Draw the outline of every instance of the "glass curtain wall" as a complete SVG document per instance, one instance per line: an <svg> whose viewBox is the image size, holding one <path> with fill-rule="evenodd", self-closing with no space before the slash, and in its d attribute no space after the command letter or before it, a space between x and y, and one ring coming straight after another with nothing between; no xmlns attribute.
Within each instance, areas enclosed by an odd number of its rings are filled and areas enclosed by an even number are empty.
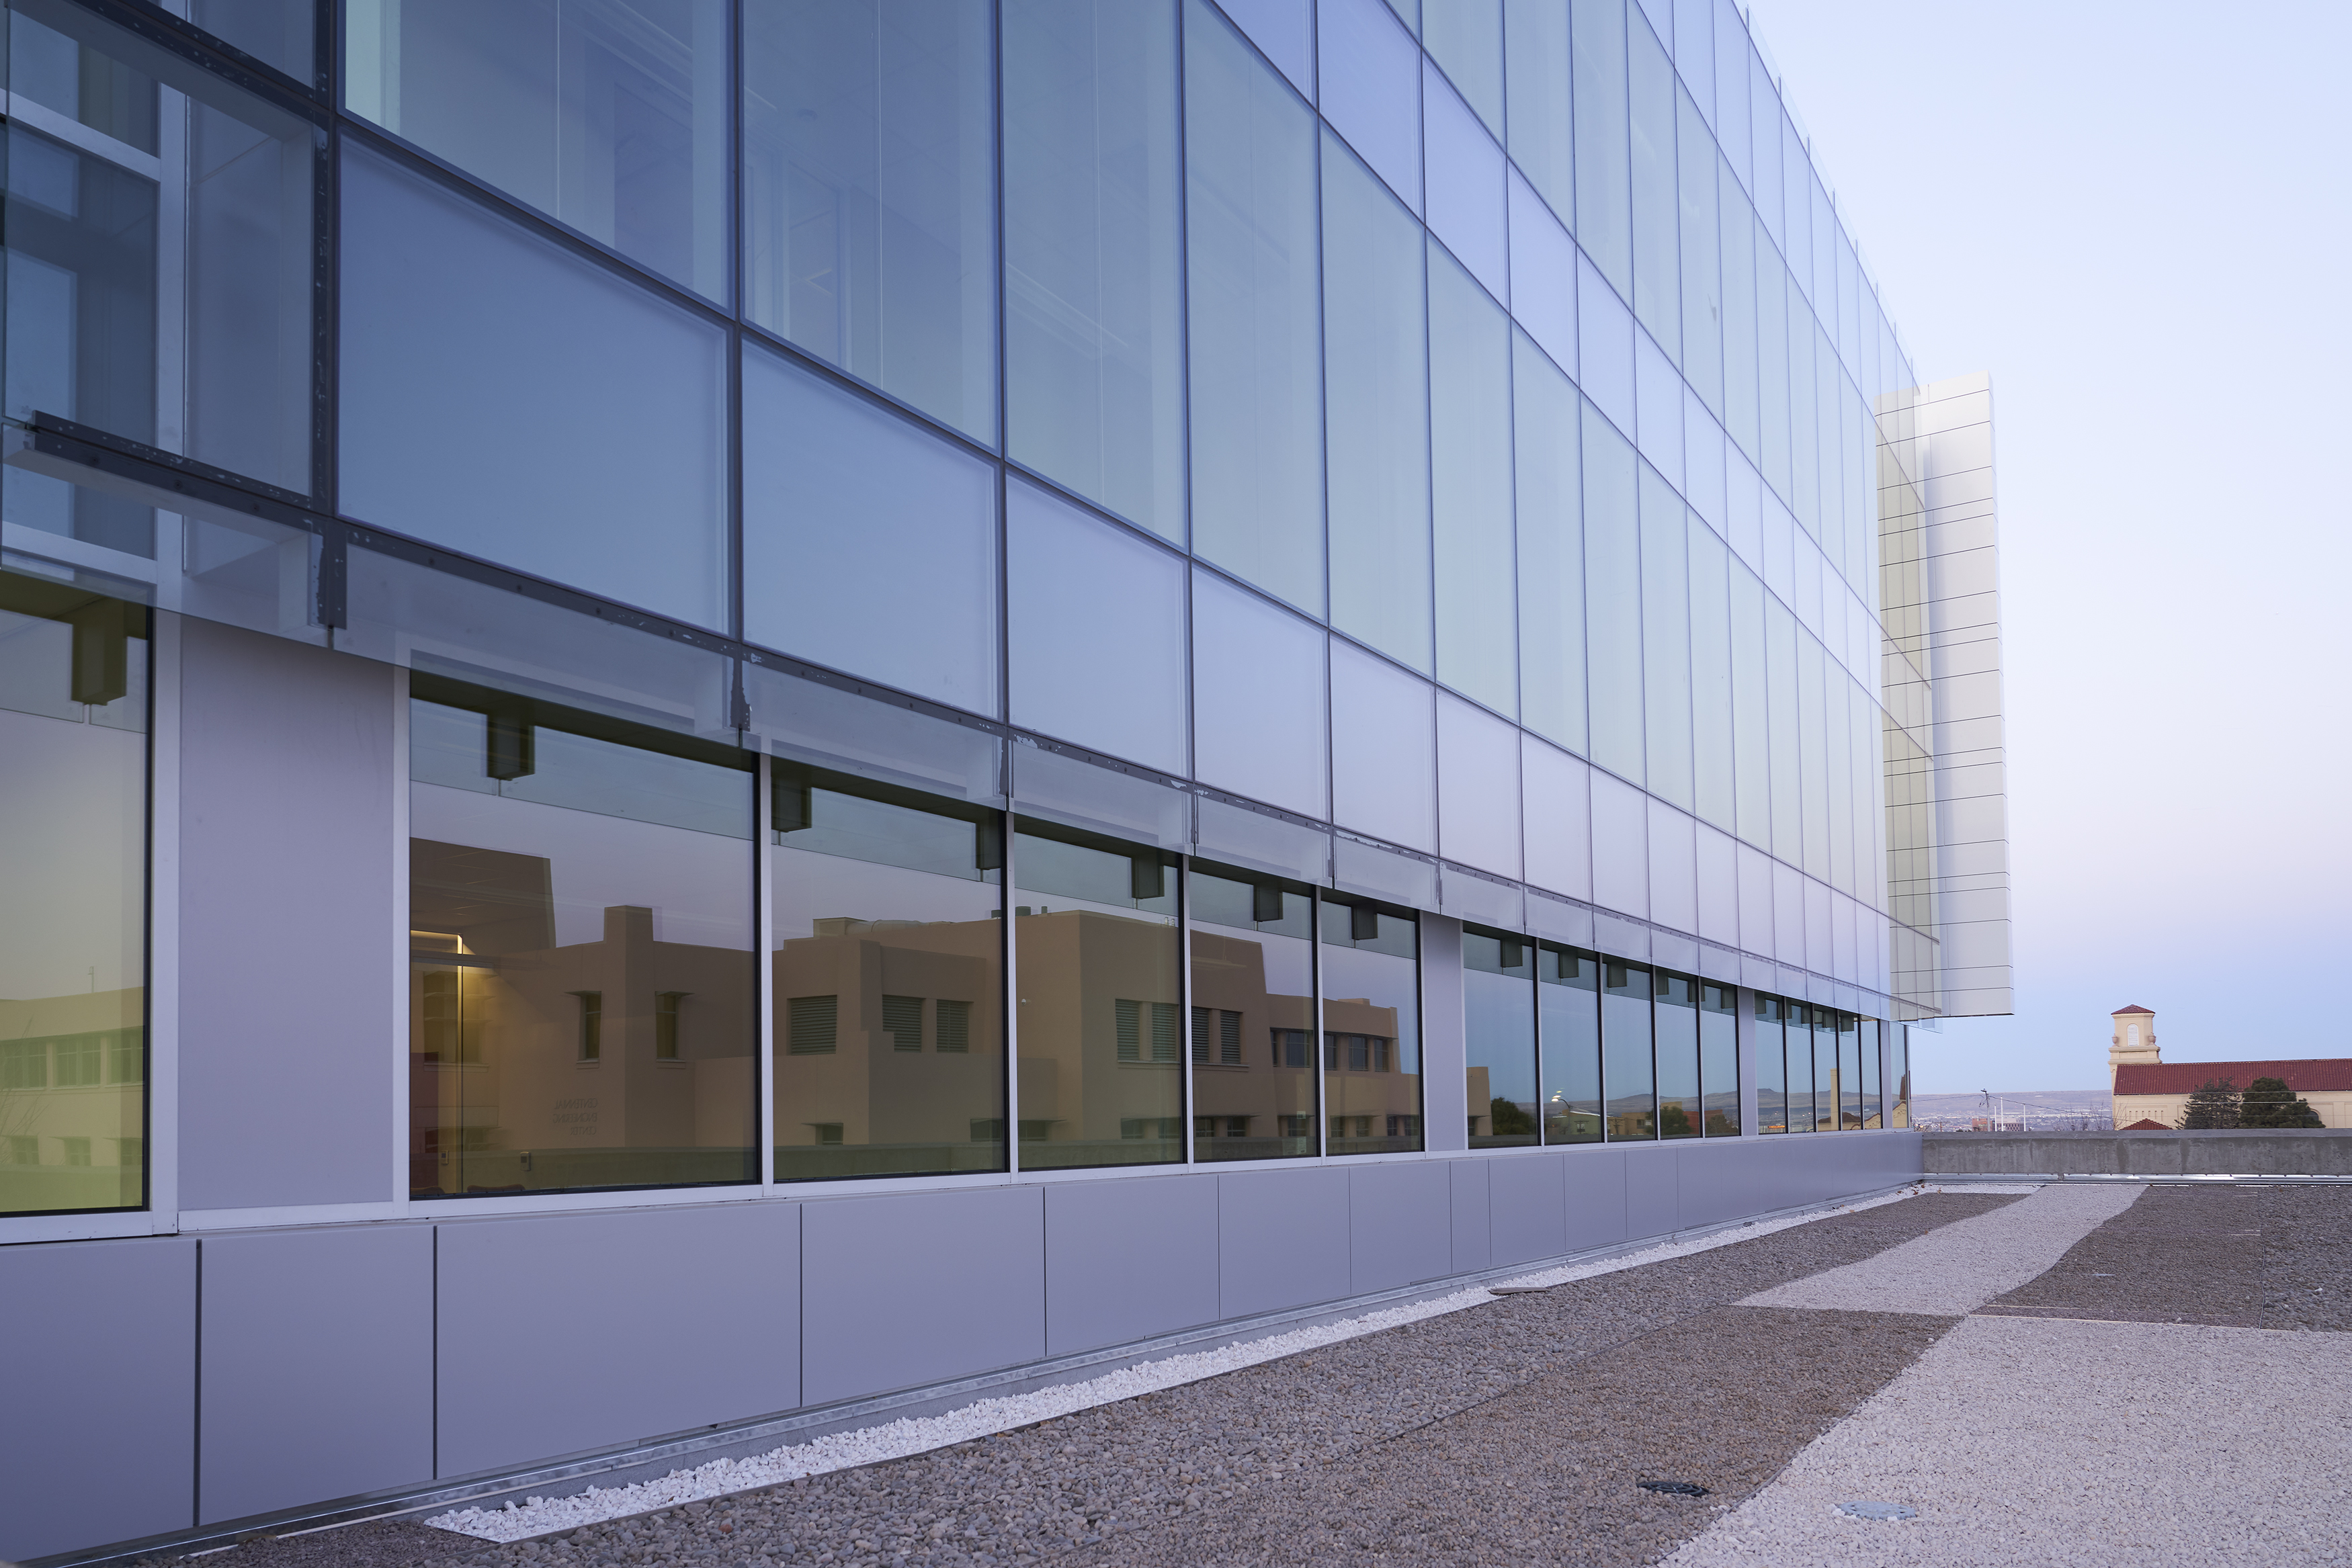
<svg viewBox="0 0 2352 1568"><path fill-rule="evenodd" d="M1653 976L1647 967L1609 958L1601 963L1601 1031L1603 1050L1604 1117L1609 1140L1653 1140L1657 1134L1657 1080L1653 1051Z"/></svg>
<svg viewBox="0 0 2352 1568"><path fill-rule="evenodd" d="M1811 1133L1817 1130L1814 1055L1810 1008L1801 1003L1783 1001L1788 1091L1788 1130L1791 1133Z"/></svg>
<svg viewBox="0 0 2352 1568"><path fill-rule="evenodd" d="M1602 1062L1600 999L1601 961L1592 954L1544 943L1539 949L1538 971L1538 1020L1541 1051L1539 1091L1543 1120L1543 1138L1546 1145L1598 1142L1603 1137Z"/></svg>
<svg viewBox="0 0 2352 1568"><path fill-rule="evenodd" d="M1881 1092L1881 1067L1879 1043L1882 1026L1876 1019L1859 1019L1860 1045L1860 1094L1862 1104L1861 1125L1868 1130L1885 1126L1885 1106Z"/></svg>
<svg viewBox="0 0 2352 1568"><path fill-rule="evenodd" d="M1704 1111L1704 1130L1706 1136L1737 1136L1742 1130L1738 1037L1738 988L1709 982L1700 985L1698 1007L1701 1101Z"/></svg>
<svg viewBox="0 0 2352 1568"><path fill-rule="evenodd" d="M1473 1149L1535 1145L1539 1142L1534 946L1526 937L1469 927L1463 935L1468 1146Z"/></svg>
<svg viewBox="0 0 2352 1568"><path fill-rule="evenodd" d="M1182 963L1179 942L1181 871L1174 858L1156 850L1024 818L1018 820L1013 859L1020 1155L1024 1169L1178 1163L1185 1158Z"/></svg>
<svg viewBox="0 0 2352 1568"><path fill-rule="evenodd" d="M1701 1088L1698 981L1661 970L1655 973L1654 1020L1660 1137L1666 1138L1702 1136L1705 1122Z"/></svg>
<svg viewBox="0 0 2352 1568"><path fill-rule="evenodd" d="M780 760L771 762L770 871L773 1022L774 1169L776 1180L1001 1170L1005 1166L1002 817L996 812Z"/></svg>
<svg viewBox="0 0 2352 1568"><path fill-rule="evenodd" d="M1418 918L1411 911L1343 895L1326 894L1322 900L1322 963L1325 1102L1328 1137L1325 1151L1333 1155L1414 1152L1423 1147L1421 1080Z"/></svg>
<svg viewBox="0 0 2352 1568"><path fill-rule="evenodd" d="M1313 918L1314 894L1306 885L1227 869L1205 870L1195 864L1187 880L1192 971L1190 1034L1194 1158L1202 1162L1298 1157L1318 1153Z"/></svg>
<svg viewBox="0 0 2352 1568"><path fill-rule="evenodd" d="M1785 1134L1792 1129L1791 1095L1785 1049L1785 1028L1780 999L1759 993L1755 998L1754 1048L1756 1063L1759 1131L1763 1134Z"/></svg>
<svg viewBox="0 0 2352 1568"><path fill-rule="evenodd" d="M149 612L62 584L0 572L0 1214L139 1207L146 1202L145 899L148 755Z"/></svg>
<svg viewBox="0 0 2352 1568"><path fill-rule="evenodd" d="M1900 1024L1890 1024L1890 1070L1894 1084L1891 1113L1891 1125L1897 1127L1908 1127L1911 1124L1910 1105L1911 1094L1910 1026Z"/></svg>
<svg viewBox="0 0 2352 1568"><path fill-rule="evenodd" d="M1836 1034L1840 1089L1838 1126L1842 1131L1864 1126L1862 1061L1858 1021L1854 1015L1841 1012L1832 1015Z"/></svg>
<svg viewBox="0 0 2352 1568"><path fill-rule="evenodd" d="M410 1194L436 1197L755 1180L757 980L753 961L753 758L740 750L415 672L410 710Z"/></svg>

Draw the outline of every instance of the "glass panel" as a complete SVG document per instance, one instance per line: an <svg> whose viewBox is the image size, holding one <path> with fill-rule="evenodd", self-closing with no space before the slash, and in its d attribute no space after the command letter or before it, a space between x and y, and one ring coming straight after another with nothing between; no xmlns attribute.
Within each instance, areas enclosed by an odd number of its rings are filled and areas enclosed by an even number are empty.
<svg viewBox="0 0 2352 1568"><path fill-rule="evenodd" d="M1645 464L1641 466L1641 612L1647 780L1654 793L1688 810L1692 804L1692 695L1685 507L1664 480Z"/></svg>
<svg viewBox="0 0 2352 1568"><path fill-rule="evenodd" d="M1032 486L1015 481L1007 486L1007 566L1011 637L1010 690L1014 723L1175 774L1185 773L1184 561L1134 533L1097 519Z"/></svg>
<svg viewBox="0 0 2352 1568"><path fill-rule="evenodd" d="M1785 1025L1788 1086L1788 1130L1792 1133L1809 1133L1818 1130L1815 1096L1816 1082L1810 1009L1801 1002L1780 1001Z"/></svg>
<svg viewBox="0 0 2352 1568"><path fill-rule="evenodd" d="M1425 68L1423 95L1425 217L1432 234L1498 299L1509 297L1507 175L1503 151L1433 67Z"/></svg>
<svg viewBox="0 0 2352 1568"><path fill-rule="evenodd" d="M1599 997L1600 961L1591 954L1546 946L1540 951L1538 966L1541 1053L1540 1097L1543 1108L1543 1139L1547 1145L1601 1141L1602 1136L1601 1055Z"/></svg>
<svg viewBox="0 0 2352 1568"><path fill-rule="evenodd" d="M992 40L988 0L938 0L914 6L882 0L791 0L745 8L743 46L745 312L751 320L992 446L995 434Z"/></svg>
<svg viewBox="0 0 2352 1568"><path fill-rule="evenodd" d="M1331 643L1333 813L1338 824L1423 852L1434 851L1436 821L1433 689L1427 684L1336 638Z"/></svg>
<svg viewBox="0 0 2352 1568"><path fill-rule="evenodd" d="M410 708L411 1196L424 1197L756 1180L756 983L753 964L753 776L748 753L415 672Z"/></svg>
<svg viewBox="0 0 2352 1568"><path fill-rule="evenodd" d="M1630 26L1629 65L1633 273L1633 302L1637 318L1668 357L1679 365L1682 360L1675 151L1675 87L1672 65L1654 34L1646 26Z"/></svg>
<svg viewBox="0 0 2352 1568"><path fill-rule="evenodd" d="M1741 1130L1738 1049L1738 988L1709 982L1699 988L1700 1082L1706 1136L1736 1136Z"/></svg>
<svg viewBox="0 0 2352 1568"><path fill-rule="evenodd" d="M1701 1136L1705 1122L1701 1098L1701 1074L1697 981L1686 977L1658 972L1654 978L1656 1002L1654 1019L1660 1136L1668 1138Z"/></svg>
<svg viewBox="0 0 2352 1568"><path fill-rule="evenodd" d="M1769 1134L1790 1131L1790 1088L1785 1057L1781 1005L1778 998L1758 994L1755 1002L1755 1051L1759 1132Z"/></svg>
<svg viewBox="0 0 2352 1568"><path fill-rule="evenodd" d="M1192 540L1194 552L1318 616L1324 612L1321 342L1315 117L1202 0L1188 0L1186 80Z"/></svg>
<svg viewBox="0 0 2352 1568"><path fill-rule="evenodd" d="M1790 864L1802 863L1802 814L1800 782L1798 632L1793 615L1776 599L1765 599L1766 664L1769 689L1769 745L1770 781L1770 852Z"/></svg>
<svg viewBox="0 0 2352 1568"><path fill-rule="evenodd" d="M314 33L316 6L313 0L195 0L187 13L194 23L221 39L307 84L318 77Z"/></svg>
<svg viewBox="0 0 2352 1568"><path fill-rule="evenodd" d="M1521 337L1514 340L1516 495L1520 697L1523 723L1581 755L1586 745L1585 604L1579 400L1568 379Z"/></svg>
<svg viewBox="0 0 2352 1568"><path fill-rule="evenodd" d="M1334 328L1326 340L1329 563L1332 623L1423 673L1431 664L1430 513L1426 342L1423 320L1423 240L1419 226L1336 140L1326 137L1324 162L1324 317Z"/></svg>
<svg viewBox="0 0 2352 1568"><path fill-rule="evenodd" d="M1178 924L1178 862L1164 852L1057 828L1023 818L1015 842L1015 888L1032 902L1016 903L1015 956L1018 977L1018 1111L1021 1163L1025 1169L1171 1163L1184 1159L1182 990Z"/></svg>
<svg viewBox="0 0 2352 1568"><path fill-rule="evenodd" d="M1768 716L1765 594L1763 585L1744 562L1733 562L1729 569L1729 643L1737 831L1739 837L1758 848L1769 848L1772 841L1770 763Z"/></svg>
<svg viewBox="0 0 2352 1568"><path fill-rule="evenodd" d="M1842 1084L1837 1051L1835 1014L1826 1009L1810 1008L1813 1074L1813 1125L1816 1130L1827 1131L1838 1129Z"/></svg>
<svg viewBox="0 0 2352 1568"><path fill-rule="evenodd" d="M1622 299L1633 297L1631 157L1626 61L1625 0L1575 0L1571 10L1576 189L1575 231L1584 249Z"/></svg>
<svg viewBox="0 0 2352 1568"><path fill-rule="evenodd" d="M992 811L779 760L772 765L771 805L775 1180L1003 1169L1005 1162L1003 978L1002 816Z"/></svg>
<svg viewBox="0 0 2352 1568"><path fill-rule="evenodd" d="M747 345L742 364L744 630L749 640L983 715L999 714L995 478L992 467L922 428L777 356Z"/></svg>
<svg viewBox="0 0 2352 1568"><path fill-rule="evenodd" d="M1472 929L1463 935L1469 1148L1475 1149L1534 1145L1538 1139L1532 942L1526 938Z"/></svg>
<svg viewBox="0 0 2352 1568"><path fill-rule="evenodd" d="M145 1201L145 914L149 648L147 611L59 584L0 573L0 1214L141 1207Z"/></svg>
<svg viewBox="0 0 2352 1568"><path fill-rule="evenodd" d="M1893 1030L1891 1069L1894 1075L1894 1090L1891 1124L1896 1127L1911 1126L1910 1105L1912 1088L1908 1025L1890 1024L1888 1028Z"/></svg>
<svg viewBox="0 0 2352 1568"><path fill-rule="evenodd" d="M1758 402L1756 225L1747 198L1734 179L1719 177L1721 267L1723 309L1722 336L1725 392L1722 407L1727 431L1752 463L1759 461L1760 418Z"/></svg>
<svg viewBox="0 0 2352 1568"><path fill-rule="evenodd" d="M1643 602L1635 458L1630 444L1588 402L1584 418L1584 547L1592 760L1635 782L1643 777L1642 643L1641 610Z"/></svg>
<svg viewBox="0 0 2352 1568"><path fill-rule="evenodd" d="M1325 633L1322 629L1197 568L1193 579L1193 692L1195 777L1205 783L1318 819L1328 817Z"/></svg>
<svg viewBox="0 0 2352 1568"><path fill-rule="evenodd" d="M1863 1082L1858 1021L1854 1015L1841 1012L1832 1015L1837 1039L1837 1058L1839 1065L1838 1126L1840 1130L1855 1130L1864 1125L1863 1112Z"/></svg>
<svg viewBox="0 0 2352 1568"><path fill-rule="evenodd" d="M1504 96L1504 0L1425 0L1423 22L1423 45L1454 87L1496 136L1503 134Z"/></svg>
<svg viewBox="0 0 2352 1568"><path fill-rule="evenodd" d="M712 298L724 298L728 285L728 5L721 0L509 0L498 5L407 0L347 6L345 100L349 109L667 277Z"/></svg>
<svg viewBox="0 0 2352 1568"><path fill-rule="evenodd" d="M1192 999L1190 1034L1195 1159L1203 1162L1307 1156L1316 1155L1312 895L1305 887L1195 871L1189 875Z"/></svg>
<svg viewBox="0 0 2352 1568"><path fill-rule="evenodd" d="M1862 1126L1875 1130L1885 1125L1881 1089L1879 1041L1882 1026L1877 1020L1864 1019L1859 1021L1860 1043L1860 1095L1862 1103Z"/></svg>
<svg viewBox="0 0 2352 1568"><path fill-rule="evenodd" d="M1557 214L1574 220L1574 143L1568 12L1554 0L1506 0L1507 145L1514 162Z"/></svg>
<svg viewBox="0 0 2352 1568"><path fill-rule="evenodd" d="M1108 509L1172 539L1183 538L1181 205L1176 12L1172 4L1114 0L1008 0L1003 10L1007 413L1010 455Z"/></svg>
<svg viewBox="0 0 2352 1568"><path fill-rule="evenodd" d="M1802 868L1811 875L1826 883L1831 872L1829 854L1830 824L1827 767L1826 661L1821 644L1801 630L1795 636L1797 680L1796 701L1800 750L1798 769L1802 808Z"/></svg>
<svg viewBox="0 0 2352 1568"><path fill-rule="evenodd" d="M1652 978L1649 969L1609 958L1601 963L1601 1013L1606 1129L1611 1141L1656 1137L1656 1082L1653 1052Z"/></svg>
<svg viewBox="0 0 2352 1568"><path fill-rule="evenodd" d="M311 194L317 131L307 122L225 85L218 78L66 4L19 5L7 12L5 238L5 417L20 422L43 412L302 493L311 490L313 325ZM154 554L152 510L12 466L0 497L7 522L145 557Z"/></svg>
<svg viewBox="0 0 2352 1568"><path fill-rule="evenodd" d="M1691 99L1678 92L1680 191L1680 232L1684 369L1690 384L1712 411L1723 413L1722 303L1717 222L1719 208L1716 183L1719 158L1713 141Z"/></svg>
<svg viewBox="0 0 2352 1568"><path fill-rule="evenodd" d="M341 193L341 500L347 515L703 626L724 626L730 599L725 476L726 343L722 329L504 220L435 182L347 144Z"/></svg>
<svg viewBox="0 0 2352 1568"><path fill-rule="evenodd" d="M1419 102L1422 56L1409 35L1383 13L1377 0L1318 0L1319 103L1324 116L1392 190L1419 212L1423 182Z"/></svg>
<svg viewBox="0 0 2352 1568"><path fill-rule="evenodd" d="M1406 911L1326 894L1322 903L1322 967L1325 1089L1329 1155L1415 1152L1423 1147L1419 1017L1417 918Z"/></svg>
<svg viewBox="0 0 2352 1568"><path fill-rule="evenodd" d="M1438 678L1507 716L1517 714L1513 525L1510 330L1507 317L1450 256L1433 246L1430 256L1430 404Z"/></svg>
<svg viewBox="0 0 2352 1568"><path fill-rule="evenodd" d="M1736 821L1736 773L1731 611L1729 601L1730 554L1723 540L1691 512L1688 520L1695 797L1696 814L1728 831Z"/></svg>

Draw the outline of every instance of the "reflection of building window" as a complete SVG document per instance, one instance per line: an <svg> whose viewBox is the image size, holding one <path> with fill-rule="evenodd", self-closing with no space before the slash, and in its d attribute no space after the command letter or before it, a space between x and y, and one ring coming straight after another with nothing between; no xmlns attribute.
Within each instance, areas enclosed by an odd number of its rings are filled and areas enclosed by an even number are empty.
<svg viewBox="0 0 2352 1568"><path fill-rule="evenodd" d="M1389 1115L1387 1119L1387 1135L1391 1137L1419 1137L1421 1129L1421 1118L1417 1115Z"/></svg>
<svg viewBox="0 0 2352 1568"><path fill-rule="evenodd" d="M883 1030L890 1038L893 1049L902 1051L919 1051L922 1047L922 1026L923 998L917 997L886 995L882 998Z"/></svg>
<svg viewBox="0 0 2352 1568"><path fill-rule="evenodd" d="M1002 1143L1004 1135L1004 1122L1003 1118L975 1119L970 1121L971 1141L976 1143Z"/></svg>
<svg viewBox="0 0 2352 1568"><path fill-rule="evenodd" d="M1192 1061L1202 1064L1242 1065L1242 1013L1196 1006L1192 1010Z"/></svg>
<svg viewBox="0 0 2352 1568"><path fill-rule="evenodd" d="M142 1031L127 1030L112 1036L109 1043L110 1081L120 1085L144 1082L144 1055Z"/></svg>
<svg viewBox="0 0 2352 1568"><path fill-rule="evenodd" d="M0 1089L39 1089L47 1087L47 1042L44 1040L17 1040L0 1044Z"/></svg>
<svg viewBox="0 0 2352 1568"><path fill-rule="evenodd" d="M1308 1067L1308 1031L1301 1030L1276 1030L1272 1031L1275 1066L1302 1069ZM1311 1129L1307 1134L1288 1135L1311 1135Z"/></svg>
<svg viewBox="0 0 2352 1568"><path fill-rule="evenodd" d="M837 1123L810 1124L814 1134L815 1143L821 1146L840 1146L844 1141L844 1124Z"/></svg>
<svg viewBox="0 0 2352 1568"><path fill-rule="evenodd" d="M1123 1118L1120 1123L1121 1135L1123 1139L1139 1139L1153 1138L1174 1141L1182 1137L1182 1120L1177 1117L1145 1117L1141 1118Z"/></svg>
<svg viewBox="0 0 2352 1568"><path fill-rule="evenodd" d="M601 1060L602 994L599 990L572 992L579 1003L578 1060L582 1061L595 1061Z"/></svg>
<svg viewBox="0 0 2352 1568"><path fill-rule="evenodd" d="M38 1138L31 1135L11 1135L0 1139L0 1154L5 1154L7 1163L14 1165L33 1166L39 1164Z"/></svg>
<svg viewBox="0 0 2352 1568"><path fill-rule="evenodd" d="M1222 1064L1242 1065L1242 1014L1234 1011L1222 1011L1220 1015L1219 1043L1219 1060Z"/></svg>
<svg viewBox="0 0 2352 1568"><path fill-rule="evenodd" d="M965 1052L969 1051L971 1001L941 998L934 1002L935 1020L935 1050L943 1052Z"/></svg>
<svg viewBox="0 0 2352 1568"><path fill-rule="evenodd" d="M68 1166L89 1166L91 1163L91 1140L87 1137L67 1137L61 1139L65 1165Z"/></svg>
<svg viewBox="0 0 2352 1568"><path fill-rule="evenodd" d="M1018 1124L1019 1135L1023 1142L1040 1142L1048 1139L1053 1119L1021 1119Z"/></svg>
<svg viewBox="0 0 2352 1568"><path fill-rule="evenodd" d="M1292 1138L1312 1138L1314 1134L1313 1119L1311 1115L1300 1114L1285 1114L1277 1117L1281 1136ZM1303 1055L1304 1049L1303 1031L1279 1031L1301 1035L1300 1049Z"/></svg>
<svg viewBox="0 0 2352 1568"><path fill-rule="evenodd" d="M657 1061L680 1061L679 1020L683 1002L691 993L672 991L656 993L655 1019L655 1056Z"/></svg>
<svg viewBox="0 0 2352 1568"><path fill-rule="evenodd" d="M141 1138L125 1137L118 1140L119 1150L118 1164L127 1169L142 1169L144 1163L144 1140Z"/></svg>
<svg viewBox="0 0 2352 1568"><path fill-rule="evenodd" d="M1118 998L1115 1000L1118 1061L1145 1061L1143 1034L1148 1012L1150 1061L1171 1063L1180 1061L1179 1007L1174 1003L1145 1002Z"/></svg>
<svg viewBox="0 0 2352 1568"><path fill-rule="evenodd" d="M836 994L787 998L788 1052L792 1054L833 1053L836 1049L838 1002Z"/></svg>
<svg viewBox="0 0 2352 1568"><path fill-rule="evenodd" d="M1330 1135L1335 1138L1353 1137L1363 1138L1370 1136L1373 1119L1370 1115L1332 1116L1330 1120Z"/></svg>
<svg viewBox="0 0 2352 1568"><path fill-rule="evenodd" d="M1370 1067L1372 1071L1384 1072L1390 1070L1390 1040L1384 1037L1369 1037L1370 1051Z"/></svg>
<svg viewBox="0 0 2352 1568"><path fill-rule="evenodd" d="M86 1035L56 1041L56 1082L58 1087L90 1086L100 1083L101 1059L99 1035Z"/></svg>

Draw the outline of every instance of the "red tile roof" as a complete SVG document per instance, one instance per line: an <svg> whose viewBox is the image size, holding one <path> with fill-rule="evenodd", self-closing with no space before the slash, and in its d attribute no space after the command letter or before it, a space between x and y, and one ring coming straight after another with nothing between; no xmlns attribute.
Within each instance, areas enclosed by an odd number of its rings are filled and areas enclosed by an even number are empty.
<svg viewBox="0 0 2352 1568"><path fill-rule="evenodd" d="M2137 1005L2130 1005L2117 1010L2114 1016L2120 1016L2129 1014L2147 1014L2153 1017L2152 1010Z"/></svg>
<svg viewBox="0 0 2352 1568"><path fill-rule="evenodd" d="M2113 1092L2117 1094L2188 1094L2210 1081L2231 1079L2237 1090L2244 1091L2256 1077L2282 1078L2294 1092L2352 1091L2352 1058L2288 1061L2224 1061L2120 1065L2116 1070Z"/></svg>
<svg viewBox="0 0 2352 1568"><path fill-rule="evenodd" d="M2137 1131L2142 1130L2161 1130L2168 1131L2174 1130L2163 1123L2151 1119L2144 1118L2117 1130Z"/></svg>

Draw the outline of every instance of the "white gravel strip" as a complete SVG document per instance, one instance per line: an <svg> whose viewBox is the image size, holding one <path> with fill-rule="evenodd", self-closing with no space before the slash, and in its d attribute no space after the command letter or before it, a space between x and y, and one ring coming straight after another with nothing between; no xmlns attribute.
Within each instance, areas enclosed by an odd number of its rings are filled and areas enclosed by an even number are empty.
<svg viewBox="0 0 2352 1568"><path fill-rule="evenodd" d="M553 1498L532 1498L492 1510L464 1508L422 1520L425 1524L494 1542L511 1542L819 1474L903 1458L1220 1375L1355 1337L1484 1304L1496 1299L1484 1285L1424 1301L1201 1352L1182 1354L1022 1395L988 1398L943 1415L902 1419L829 1435L742 1458L720 1458L650 1481ZM1686 1241L1665 1243L1585 1263L1545 1270L1496 1283L1541 1288L1683 1257L1836 1216L1880 1207L1934 1189L1921 1186L1818 1211L1740 1226Z"/></svg>
<svg viewBox="0 0 2352 1568"><path fill-rule="evenodd" d="M2352 1334L1994 1317L1967 1319L1857 1412L1804 1449L1777 1479L1666 1559L1667 1568L1780 1568L1790 1563L2011 1568L2021 1563L2117 1568L2352 1563ZM1879 1522L1840 1514L1841 1502L1884 1501L1916 1510L1916 1519Z"/></svg>
<svg viewBox="0 0 2352 1568"><path fill-rule="evenodd" d="M1745 1299L1741 1305L1960 1316L2046 1272L2082 1238L2130 1206L2147 1188L2133 1186L2046 1186L2021 1201L1946 1226L1862 1260L1772 1288Z"/></svg>

